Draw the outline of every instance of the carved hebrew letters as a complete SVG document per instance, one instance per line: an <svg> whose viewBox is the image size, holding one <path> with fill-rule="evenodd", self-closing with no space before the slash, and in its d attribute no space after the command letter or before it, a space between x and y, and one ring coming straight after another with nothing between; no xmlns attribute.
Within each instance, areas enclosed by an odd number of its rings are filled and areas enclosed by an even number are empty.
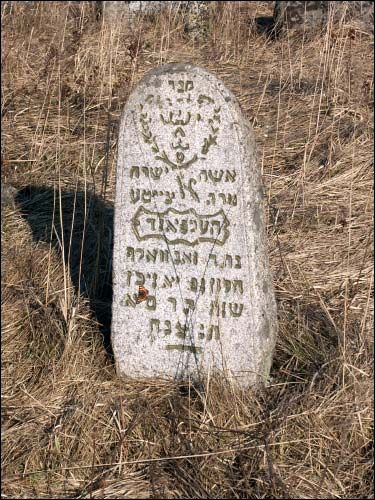
<svg viewBox="0 0 375 500"><path fill-rule="evenodd" d="M202 242L212 242L219 246L224 244L228 238L230 233L229 228L230 224L223 210L220 210L214 214L200 215L193 209L181 211L170 208L161 213L147 209L143 206L140 206L132 218L132 225L134 233L139 241L143 241L151 239L166 241L171 245L179 243L190 246L194 246Z"/></svg>
<svg viewBox="0 0 375 500"><path fill-rule="evenodd" d="M249 378L262 371L258 364L258 330L267 329L268 304L259 312L258 297L269 285L260 280L265 264L250 261L262 254L264 246L257 232L261 225L258 215L261 205L250 130L241 116L239 107L222 82L200 68L182 64L173 64L157 68L144 77L128 98L120 128L119 151L116 185L114 261L113 286L114 294L112 323L116 362L124 373L178 378L202 369L227 369Z"/></svg>

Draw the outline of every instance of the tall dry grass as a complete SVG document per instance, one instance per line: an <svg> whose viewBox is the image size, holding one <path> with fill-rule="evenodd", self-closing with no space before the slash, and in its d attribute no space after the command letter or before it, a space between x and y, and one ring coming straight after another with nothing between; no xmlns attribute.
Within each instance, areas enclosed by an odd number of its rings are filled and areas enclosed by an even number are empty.
<svg viewBox="0 0 375 500"><path fill-rule="evenodd" d="M2 2L2 180L17 187L16 201L2 209L2 488L4 498L373 498L373 339L373 34L349 18L330 23L322 33L292 31L276 39L257 31L256 17L272 15L273 2L231 2L211 8L207 38L193 39L184 30L184 20L168 11L150 19L139 19L131 28L124 23L109 27L96 18L94 2ZM112 362L109 341L111 298L111 252L117 133L120 114L131 90L150 68L173 61L189 62L203 66L222 79L235 94L255 131L266 196L270 256L278 303L279 331L270 387L256 393L236 390L218 379L208 381L202 393L161 380L117 380Z"/></svg>

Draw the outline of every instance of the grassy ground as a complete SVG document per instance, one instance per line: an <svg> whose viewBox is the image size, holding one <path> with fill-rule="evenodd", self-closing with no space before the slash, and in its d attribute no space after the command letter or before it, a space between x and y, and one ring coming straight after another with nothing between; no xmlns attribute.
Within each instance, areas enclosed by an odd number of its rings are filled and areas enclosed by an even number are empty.
<svg viewBox="0 0 375 500"><path fill-rule="evenodd" d="M130 29L125 23L110 29L97 19L93 2L3 2L2 7L2 180L16 187L15 201L2 209L2 491L5 498L373 498L373 338L373 35L355 20L329 23L326 32L313 34L291 31L276 40L256 31L256 17L272 15L273 2L236 2L211 8L206 39L194 38L183 30L183 20L167 13L139 21ZM237 97L255 131L267 200L267 224L270 256L278 302L279 330L270 386L256 393L239 391L213 379L202 394L164 381L117 380L111 357L109 339L111 300L111 254L117 135L120 113L130 92L148 69L173 60L201 65L222 79Z"/></svg>

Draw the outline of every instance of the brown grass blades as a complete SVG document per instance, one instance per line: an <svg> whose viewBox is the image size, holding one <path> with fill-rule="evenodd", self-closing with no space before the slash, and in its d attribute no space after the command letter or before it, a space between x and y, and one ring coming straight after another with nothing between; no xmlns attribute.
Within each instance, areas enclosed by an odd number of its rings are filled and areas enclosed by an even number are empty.
<svg viewBox="0 0 375 500"><path fill-rule="evenodd" d="M212 4L207 34L194 41L184 29L184 18L164 12L151 19L142 17L131 26L123 23L109 27L96 17L94 2L2 2L2 180L17 186L16 204L2 207L2 493L8 498L370 498L373 494L373 338L373 36L358 19L331 20L325 33L290 32L277 39L258 31L256 18L272 15L273 2L233 2ZM158 64L175 61L191 62L206 67L222 79L238 98L247 117L254 125L268 204L269 249L277 293L280 327L270 387L259 393L240 392L216 377L208 377L203 393L165 381L117 380L108 348L111 302L111 251L117 132L120 114L129 93L145 72Z"/></svg>

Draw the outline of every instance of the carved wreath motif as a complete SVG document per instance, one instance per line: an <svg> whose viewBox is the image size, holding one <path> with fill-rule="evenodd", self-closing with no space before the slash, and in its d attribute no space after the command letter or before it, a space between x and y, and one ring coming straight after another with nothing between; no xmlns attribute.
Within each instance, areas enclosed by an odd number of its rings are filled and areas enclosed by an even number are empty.
<svg viewBox="0 0 375 500"><path fill-rule="evenodd" d="M187 169L200 158L205 160L205 156L198 157L198 154L203 155L207 155L213 145L217 145L217 140L219 129L218 125L221 121L221 107L213 107L213 112L207 121L209 125L209 133L203 138L198 152L193 153L190 158L186 158L185 150L190 149L188 144L182 144L182 137L185 137L185 132L183 127L187 125L192 118L191 112L186 112L185 117L183 117L180 110L176 117L172 111L167 117L160 115L163 125L170 124L176 127L173 134L176 139L179 137L177 146L172 143L172 149L179 149L175 155L175 159L163 149L161 147L156 134L152 131L153 119L148 112L144 111L144 107L142 103L140 106L139 121L144 142L148 145L153 153L156 160L164 162L173 170ZM198 105L206 101L213 104L214 100L207 96L201 95L198 98ZM195 117L198 122L203 120L199 112Z"/></svg>

